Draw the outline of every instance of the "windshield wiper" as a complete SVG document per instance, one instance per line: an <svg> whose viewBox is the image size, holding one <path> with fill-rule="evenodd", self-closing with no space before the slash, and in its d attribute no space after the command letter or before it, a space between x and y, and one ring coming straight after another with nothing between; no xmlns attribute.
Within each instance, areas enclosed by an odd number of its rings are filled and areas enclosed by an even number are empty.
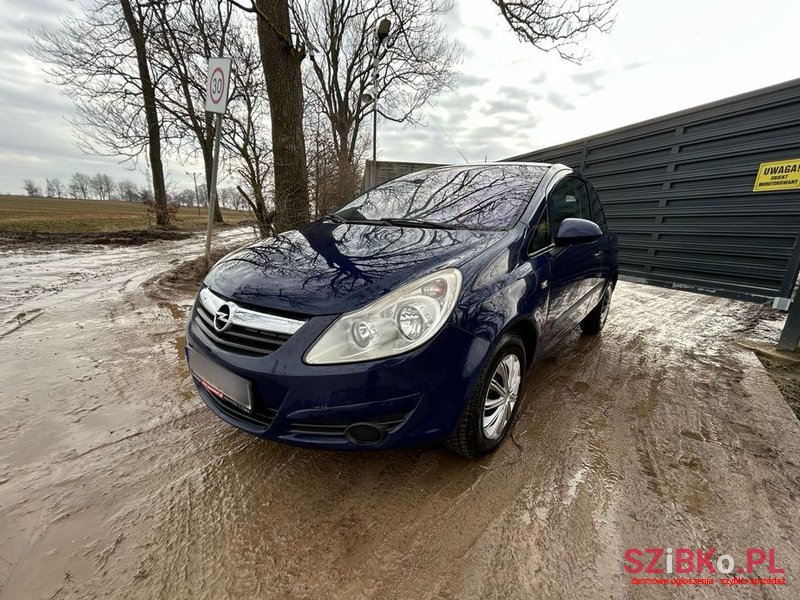
<svg viewBox="0 0 800 600"><path fill-rule="evenodd" d="M388 220L382 219L373 219L361 218L363 217L345 219L337 214L332 213L330 214L326 214L323 218L332 220L337 223L348 224L384 225L390 224Z"/></svg>
<svg viewBox="0 0 800 600"><path fill-rule="evenodd" d="M440 223L426 221L413 218L389 218L381 220L392 225L399 226L415 227L437 229L448 229L448 227Z"/></svg>
<svg viewBox="0 0 800 600"><path fill-rule="evenodd" d="M323 216L323 219L328 219L333 221L337 223L348 223L349 221L336 214L331 213L333 214L327 214Z"/></svg>
<svg viewBox="0 0 800 600"><path fill-rule="evenodd" d="M322 218L331 220L337 223L377 225L385 225L440 229L448 229L449 227L439 223L426 221L413 218L384 218L378 219L356 218L346 219L334 213L327 214Z"/></svg>
<svg viewBox="0 0 800 600"><path fill-rule="evenodd" d="M349 225L390 225L389 220L391 219L367 219L362 217L346 219L336 214L332 213L323 217L325 219L329 219L336 223L346 223Z"/></svg>

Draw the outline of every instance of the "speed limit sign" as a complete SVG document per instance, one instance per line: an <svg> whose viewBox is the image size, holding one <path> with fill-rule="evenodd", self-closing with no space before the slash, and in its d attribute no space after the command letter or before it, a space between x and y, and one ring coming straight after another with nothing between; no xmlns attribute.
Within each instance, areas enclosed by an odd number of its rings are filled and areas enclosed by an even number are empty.
<svg viewBox="0 0 800 600"><path fill-rule="evenodd" d="M231 62L231 58L210 58L208 62L208 69L206 93L206 111L216 113L224 113L227 105Z"/></svg>

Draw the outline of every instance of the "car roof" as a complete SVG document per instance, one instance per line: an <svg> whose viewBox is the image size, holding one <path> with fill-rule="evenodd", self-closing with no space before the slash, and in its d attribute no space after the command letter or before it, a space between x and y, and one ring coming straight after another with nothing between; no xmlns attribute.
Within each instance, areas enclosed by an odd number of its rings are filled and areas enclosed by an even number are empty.
<svg viewBox="0 0 800 600"><path fill-rule="evenodd" d="M522 161L498 161L494 162L466 163L444 165L423 169L432 171L439 170L461 169L470 168L476 168L488 166L521 166L550 168L555 167L569 169L566 165L555 163L527 162Z"/></svg>
<svg viewBox="0 0 800 600"><path fill-rule="evenodd" d="M407 178L411 178L422 173L439 172L453 170L463 170L488 166L514 166L537 167L542 168L551 173L556 173L564 170L573 171L571 167L558 163L524 162L526 161L498 161L494 162L470 163L453 164L430 167L398 175L380 183L365 191L365 193L376 187L395 181Z"/></svg>

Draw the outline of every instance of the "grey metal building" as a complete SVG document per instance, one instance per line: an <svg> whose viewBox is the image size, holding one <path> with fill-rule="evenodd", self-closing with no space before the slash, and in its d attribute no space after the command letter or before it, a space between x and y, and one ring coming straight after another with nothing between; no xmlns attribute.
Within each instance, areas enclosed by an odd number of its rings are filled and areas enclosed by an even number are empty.
<svg viewBox="0 0 800 600"><path fill-rule="evenodd" d="M362 192L370 189L383 182L424 169L440 166L444 166L440 163L425 163L394 161L375 161L367 160L365 164L364 176L362 180L361 189Z"/></svg>
<svg viewBox="0 0 800 600"><path fill-rule="evenodd" d="M800 79L798 79L596 135L517 156L506 160L559 162L577 169L593 182L603 201L610 228L619 235L621 273L628 279L753 300L790 297L800 263L800 190L752 192L760 163L800 158Z"/></svg>

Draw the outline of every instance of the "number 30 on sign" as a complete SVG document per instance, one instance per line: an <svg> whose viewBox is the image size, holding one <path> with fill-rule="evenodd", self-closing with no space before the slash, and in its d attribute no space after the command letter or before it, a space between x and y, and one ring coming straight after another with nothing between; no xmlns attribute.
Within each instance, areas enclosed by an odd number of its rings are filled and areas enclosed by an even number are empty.
<svg viewBox="0 0 800 600"><path fill-rule="evenodd" d="M227 105L231 64L231 58L210 58L208 64L208 70L206 92L206 111L216 113L224 113Z"/></svg>

